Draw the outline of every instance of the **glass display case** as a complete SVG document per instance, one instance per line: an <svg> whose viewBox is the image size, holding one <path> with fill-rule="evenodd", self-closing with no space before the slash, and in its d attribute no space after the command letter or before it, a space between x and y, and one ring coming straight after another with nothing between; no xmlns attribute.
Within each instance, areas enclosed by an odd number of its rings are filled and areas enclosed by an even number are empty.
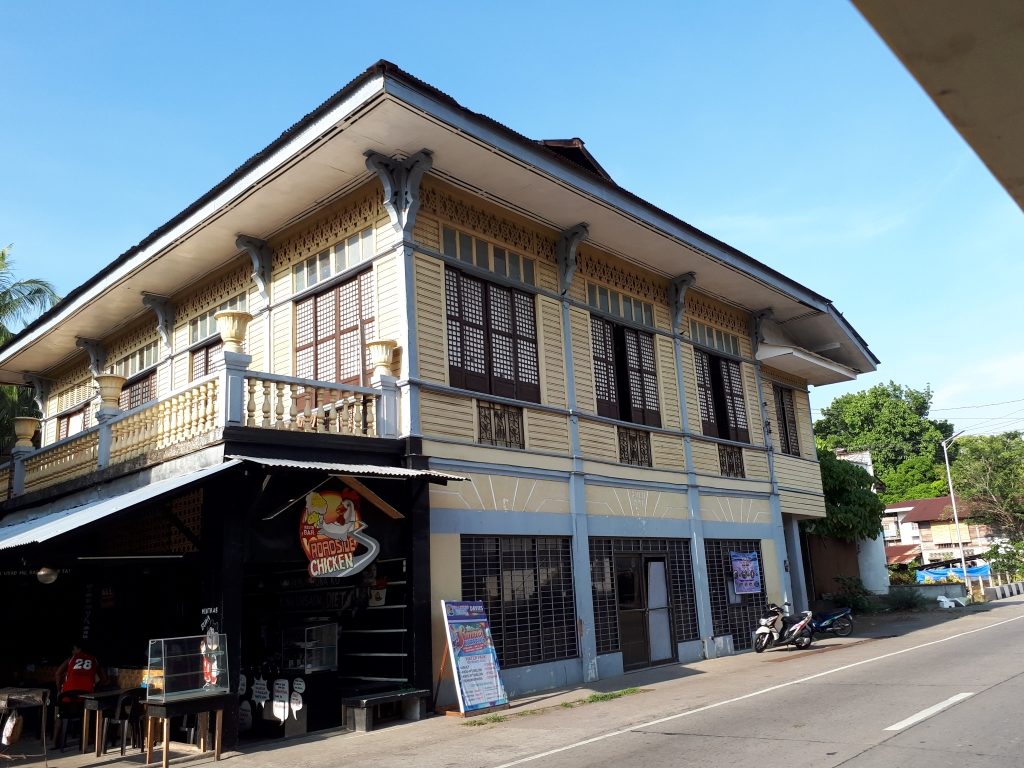
<svg viewBox="0 0 1024 768"><path fill-rule="evenodd" d="M212 632L203 635L149 640L149 661L145 678L146 696L147 701L160 703L215 694L228 693L229 687L227 644L226 635Z"/></svg>
<svg viewBox="0 0 1024 768"><path fill-rule="evenodd" d="M337 622L317 625L294 627L285 630L283 638L283 653L284 667L291 671L300 671L307 673L322 671L337 671Z"/></svg>

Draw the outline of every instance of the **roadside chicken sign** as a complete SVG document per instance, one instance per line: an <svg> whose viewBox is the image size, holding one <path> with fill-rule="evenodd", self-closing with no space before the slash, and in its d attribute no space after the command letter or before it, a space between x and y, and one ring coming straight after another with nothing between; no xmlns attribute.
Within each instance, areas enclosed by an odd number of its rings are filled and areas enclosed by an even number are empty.
<svg viewBox="0 0 1024 768"><path fill-rule="evenodd" d="M331 491L310 492L305 499L305 504L300 521L300 542L309 561L308 573L314 577L337 577L354 575L367 566L379 553L379 544L375 539L365 534L366 525L360 513L361 496L350 488L339 492Z"/></svg>

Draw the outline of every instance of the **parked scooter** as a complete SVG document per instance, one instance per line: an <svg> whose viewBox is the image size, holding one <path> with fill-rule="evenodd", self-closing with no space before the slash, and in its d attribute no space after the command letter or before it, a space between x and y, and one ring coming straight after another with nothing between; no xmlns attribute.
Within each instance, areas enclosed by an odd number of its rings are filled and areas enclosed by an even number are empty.
<svg viewBox="0 0 1024 768"><path fill-rule="evenodd" d="M773 603L768 603L760 619L760 625L755 632L754 647L755 652L760 653L771 647L779 647L791 644L798 648L807 648L812 644L813 636L810 625L813 615L811 611L803 611L800 617L788 616L783 608ZM783 606L791 606L787 601Z"/></svg>
<svg viewBox="0 0 1024 768"><path fill-rule="evenodd" d="M840 637L845 637L851 634L853 630L853 618L851 608L847 607L823 615L812 617L810 628L813 635L829 633L834 634Z"/></svg>

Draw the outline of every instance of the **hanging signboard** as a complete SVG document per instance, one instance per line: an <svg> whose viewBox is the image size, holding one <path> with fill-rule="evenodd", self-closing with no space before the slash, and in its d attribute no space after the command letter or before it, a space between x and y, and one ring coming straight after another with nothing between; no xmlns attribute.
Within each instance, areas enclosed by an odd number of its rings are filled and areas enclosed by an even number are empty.
<svg viewBox="0 0 1024 768"><path fill-rule="evenodd" d="M746 553L730 552L731 563L734 583L734 590L736 594L756 594L761 592L761 582L759 564L759 557L757 552Z"/></svg>
<svg viewBox="0 0 1024 768"><path fill-rule="evenodd" d="M354 575L367 566L379 553L379 544L375 539L365 534L366 525L360 513L360 495L354 491L346 489L340 492L330 491L312 492L308 494L301 514L299 535L304 552L309 560L308 573L314 577L340 577Z"/></svg>
<svg viewBox="0 0 1024 768"><path fill-rule="evenodd" d="M508 701L500 675L499 665L483 603L478 601L441 601L446 625L446 636L460 710L464 713L506 705Z"/></svg>

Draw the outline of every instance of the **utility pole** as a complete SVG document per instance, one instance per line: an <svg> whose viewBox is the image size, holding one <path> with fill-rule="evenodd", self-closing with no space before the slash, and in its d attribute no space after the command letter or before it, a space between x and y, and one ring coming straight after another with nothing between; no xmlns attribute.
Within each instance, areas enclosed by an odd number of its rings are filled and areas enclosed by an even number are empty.
<svg viewBox="0 0 1024 768"><path fill-rule="evenodd" d="M966 431L962 430L941 442L943 450L945 466L953 513L953 519L957 535L957 540L960 550L960 556L964 581L967 591L967 598L972 600L972 590L967 571L964 546L959 523L957 504L953 484L948 453L948 446Z"/></svg>

